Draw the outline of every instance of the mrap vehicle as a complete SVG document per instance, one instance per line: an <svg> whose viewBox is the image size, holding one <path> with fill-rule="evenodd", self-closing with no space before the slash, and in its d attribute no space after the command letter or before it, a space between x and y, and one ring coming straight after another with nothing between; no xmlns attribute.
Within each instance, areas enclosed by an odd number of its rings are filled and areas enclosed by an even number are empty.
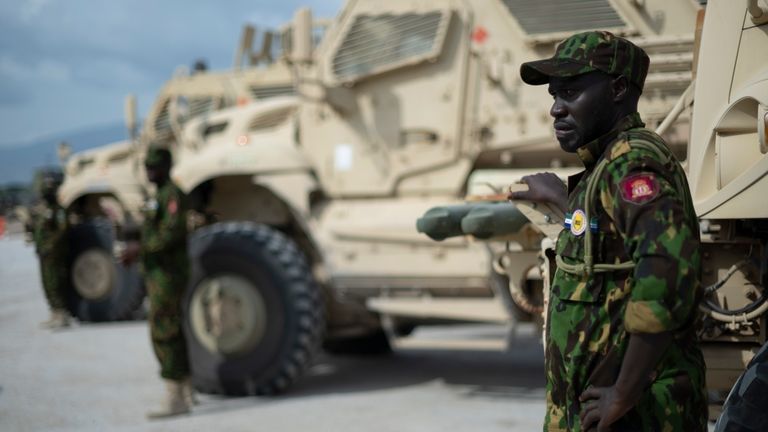
<svg viewBox="0 0 768 432"><path fill-rule="evenodd" d="M130 95L126 101L127 124L129 139L65 157L64 180L58 195L59 202L68 212L72 228L70 232L70 283L67 289L67 307L74 316L83 321L109 321L134 317L144 298L143 284L136 265L124 266L117 260L127 240L136 233L142 221L141 207L146 199L154 193L154 186L147 181L143 161L149 144L174 149L185 124L196 117L204 117L217 110L293 93L290 70L283 61L273 58L276 39L270 32L263 32L261 50L255 53L251 50L255 32L254 27L246 26L236 55L234 69L224 71L210 71L199 64L191 71L181 67L161 89L140 129L136 126L135 99Z"/></svg>
<svg viewBox="0 0 768 432"><path fill-rule="evenodd" d="M172 174L205 222L190 235L191 279L184 305L193 381L201 391L235 394L268 394L284 390L303 372L319 344L336 351L387 350L387 335L404 335L418 325L450 321L511 322L534 311L520 311L508 300L512 284L531 289L542 283L536 273L537 231L526 224L516 234L524 246L514 251L515 276L511 285L506 273L494 271L499 253L484 243L456 237L437 244L415 232L414 221L431 206L461 202L471 179L494 175L501 169L521 175L552 167L574 170L579 162L562 154L554 139L548 114L550 101L518 80L520 62L551 55L557 42L573 32L601 28L626 36L647 49L653 61L642 103L643 118L655 127L690 84L697 1L601 0L388 1L350 0L327 28L320 45L313 49L312 15L306 8L297 12L283 51L292 71L296 94L226 109L189 121L183 129ZM668 138L684 154L687 128L679 123L669 129Z"/></svg>

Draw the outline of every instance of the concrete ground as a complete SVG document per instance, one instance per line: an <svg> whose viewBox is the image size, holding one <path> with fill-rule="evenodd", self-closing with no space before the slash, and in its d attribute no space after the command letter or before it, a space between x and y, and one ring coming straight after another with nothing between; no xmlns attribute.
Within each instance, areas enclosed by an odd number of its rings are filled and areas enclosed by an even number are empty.
<svg viewBox="0 0 768 432"><path fill-rule="evenodd" d="M414 336L402 341L394 354L382 357L343 357L322 355L304 378L285 395L272 398L227 398L202 395L193 414L176 419L152 422L145 420L145 411L160 399L162 392L145 322L81 325L53 333L37 328L47 315L34 251L18 235L0 240L0 431L173 431L177 430L278 431L472 431L540 431L544 412L543 365L541 348L530 328L522 330L513 351L504 353L495 348L504 337L504 328L492 326L460 326L418 330Z"/></svg>

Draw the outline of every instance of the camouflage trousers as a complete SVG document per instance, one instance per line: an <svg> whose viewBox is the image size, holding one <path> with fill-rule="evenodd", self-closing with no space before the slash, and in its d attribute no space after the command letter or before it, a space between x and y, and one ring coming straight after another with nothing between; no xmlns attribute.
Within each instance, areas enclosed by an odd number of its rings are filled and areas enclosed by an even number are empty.
<svg viewBox="0 0 768 432"><path fill-rule="evenodd" d="M689 377L670 377L656 381L642 397L636 406L616 422L610 426L609 430L616 432L707 432L707 413L706 399L707 395L692 388ZM552 405L551 400L547 400L547 412L545 421L544 432L576 432L583 431L578 416L578 412L572 413L571 428L567 424L568 420L564 417L562 407L556 407ZM686 399L681 400L681 395L675 391L681 389ZM595 426L589 430L596 430Z"/></svg>
<svg viewBox="0 0 768 432"><path fill-rule="evenodd" d="M181 303L186 284L186 278L173 275L161 268L145 268L145 280L150 305L150 309L148 318L153 349L160 364L160 374L162 378L177 381L188 377L190 373L186 343L182 328L182 319Z"/></svg>
<svg viewBox="0 0 768 432"><path fill-rule="evenodd" d="M704 360L701 351L697 348L670 353L662 362L687 366L683 372L667 373L662 371L642 395L635 406L610 427L609 431L622 432L655 432L659 431L706 432L708 413ZM574 392L563 405L553 404L551 391L553 378L548 370L547 412L545 419L544 432L582 432L579 416L582 405L576 398L585 389L581 388ZM573 381L569 380L566 385L570 386Z"/></svg>
<svg viewBox="0 0 768 432"><path fill-rule="evenodd" d="M67 282L68 273L67 271L66 260L54 254L49 254L39 257L41 276L44 291L49 307L53 310L66 308L65 293Z"/></svg>

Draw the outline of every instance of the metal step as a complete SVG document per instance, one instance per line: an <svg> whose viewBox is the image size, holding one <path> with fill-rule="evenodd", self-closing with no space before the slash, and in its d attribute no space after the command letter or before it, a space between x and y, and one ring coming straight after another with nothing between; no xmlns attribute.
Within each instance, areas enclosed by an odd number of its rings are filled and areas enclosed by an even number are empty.
<svg viewBox="0 0 768 432"><path fill-rule="evenodd" d="M510 319L501 302L493 298L460 298L448 299L427 297L411 298L391 298L380 297L367 299L367 306L370 310L387 315L420 318L450 319L452 320L497 323L508 323Z"/></svg>

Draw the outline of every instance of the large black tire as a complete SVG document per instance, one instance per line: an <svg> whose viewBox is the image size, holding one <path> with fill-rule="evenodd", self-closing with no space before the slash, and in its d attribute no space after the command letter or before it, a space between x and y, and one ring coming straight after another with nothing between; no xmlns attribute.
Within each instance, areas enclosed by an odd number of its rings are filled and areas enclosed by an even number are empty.
<svg viewBox="0 0 768 432"><path fill-rule="evenodd" d="M305 257L293 241L280 232L264 225L246 222L226 222L203 227L190 237L191 278L184 300L184 328L187 338L193 383L198 390L207 393L234 395L268 395L282 392L300 376L309 364L318 348L324 334L324 310L320 290L314 281ZM262 324L257 337L246 336L249 342L229 351L212 348L209 337L206 311L208 294L214 284L224 285L225 278L234 278L246 282L238 286L259 298L264 316L258 318ZM201 328L201 315L206 324ZM237 305L249 304L238 300ZM246 326L245 335L252 331Z"/></svg>
<svg viewBox="0 0 768 432"><path fill-rule="evenodd" d="M108 220L95 219L73 226L68 233L70 252L68 279L66 294L67 306L71 314L81 321L100 322L132 319L142 305L145 294L144 284L137 265L125 266L118 262L113 256L114 228ZM89 279L92 285L101 285L104 289L98 290L104 294L93 296L85 295L81 284L76 281L85 277ZM88 269L88 256L95 257L106 265Z"/></svg>

